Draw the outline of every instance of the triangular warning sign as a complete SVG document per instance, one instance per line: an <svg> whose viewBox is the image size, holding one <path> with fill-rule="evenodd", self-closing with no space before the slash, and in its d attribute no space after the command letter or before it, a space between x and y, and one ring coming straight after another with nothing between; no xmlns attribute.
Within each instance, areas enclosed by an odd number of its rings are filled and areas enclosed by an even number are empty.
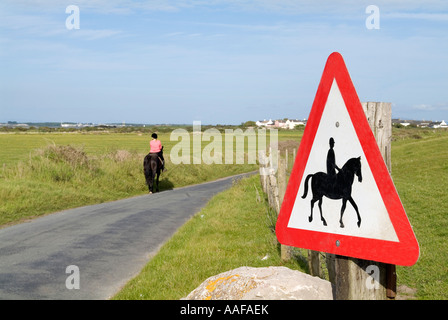
<svg viewBox="0 0 448 320"><path fill-rule="evenodd" d="M299 148L276 225L277 238L281 244L341 255L399 265L413 265L419 257L419 247L413 231L381 154L341 55L335 52L330 55L324 70Z"/></svg>

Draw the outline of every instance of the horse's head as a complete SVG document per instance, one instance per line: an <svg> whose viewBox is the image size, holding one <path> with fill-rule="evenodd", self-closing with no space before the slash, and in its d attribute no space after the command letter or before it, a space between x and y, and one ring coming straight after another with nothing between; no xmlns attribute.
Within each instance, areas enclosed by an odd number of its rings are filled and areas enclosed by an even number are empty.
<svg viewBox="0 0 448 320"><path fill-rule="evenodd" d="M349 159L343 167L342 170L343 171L353 176L354 175L356 175L358 177L358 181L361 182L362 182L361 163L361 157L356 157L358 158L353 158Z"/></svg>
<svg viewBox="0 0 448 320"><path fill-rule="evenodd" d="M356 163L355 169L356 168L355 174L357 175L359 183L360 182L362 182L361 164L361 157L355 158L357 160Z"/></svg>

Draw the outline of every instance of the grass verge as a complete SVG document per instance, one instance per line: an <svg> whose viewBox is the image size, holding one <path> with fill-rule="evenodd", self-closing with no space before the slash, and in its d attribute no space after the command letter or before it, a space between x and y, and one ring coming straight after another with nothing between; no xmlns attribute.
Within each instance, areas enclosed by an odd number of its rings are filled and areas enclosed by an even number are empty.
<svg viewBox="0 0 448 320"><path fill-rule="evenodd" d="M448 235L448 217L447 212L448 194L447 190L448 184L448 132L439 130L432 132L414 130L413 135L409 138L392 142L392 175L395 184L420 246L420 258L413 267L397 267L398 284L404 284L412 288L417 288L417 299L448 299L448 248L446 244Z"/></svg>

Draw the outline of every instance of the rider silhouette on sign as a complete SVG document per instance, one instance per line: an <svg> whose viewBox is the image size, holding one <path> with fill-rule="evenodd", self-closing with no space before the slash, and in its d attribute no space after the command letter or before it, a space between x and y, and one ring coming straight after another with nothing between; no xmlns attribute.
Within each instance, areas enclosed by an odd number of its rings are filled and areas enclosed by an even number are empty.
<svg viewBox="0 0 448 320"><path fill-rule="evenodd" d="M333 138L331 137L329 141L330 147L329 152L328 150L326 165L327 169L327 173L331 180L336 178L336 168L339 172L341 170L336 164L335 158L335 154L333 149L334 147L335 142Z"/></svg>

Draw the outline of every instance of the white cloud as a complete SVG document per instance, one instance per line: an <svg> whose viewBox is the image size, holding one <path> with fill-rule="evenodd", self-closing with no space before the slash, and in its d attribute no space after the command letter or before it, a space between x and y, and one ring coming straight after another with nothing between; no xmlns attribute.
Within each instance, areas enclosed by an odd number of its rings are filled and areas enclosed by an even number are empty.
<svg viewBox="0 0 448 320"><path fill-rule="evenodd" d="M411 108L418 110L426 111L430 111L434 110L434 106L427 104L417 104L419 105L415 105Z"/></svg>
<svg viewBox="0 0 448 320"><path fill-rule="evenodd" d="M70 35L77 38L81 38L87 40L95 40L112 37L123 34L123 32L119 30L105 29L96 30L92 29L83 29L82 27L82 29L70 31Z"/></svg>
<svg viewBox="0 0 448 320"><path fill-rule="evenodd" d="M308 0L150 0L146 1L124 0L76 0L76 4L81 9L96 13L126 15L138 12L178 12L184 9L210 9L214 11L243 12L264 12L288 15L329 15L338 16L348 19L354 15L363 14L366 7L372 3L379 7L382 14L388 14L392 17L398 18L415 19L446 20L446 13L440 12L448 10L448 3L444 0L426 0L423 5L421 0L369 0L359 1L355 3L351 0L322 0L318 1ZM17 8L23 11L33 12L37 10L41 12L57 13L74 2L70 0L65 1L55 0L2 0L1 6L6 4L6 8Z"/></svg>
<svg viewBox="0 0 448 320"><path fill-rule="evenodd" d="M426 0L423 5L421 0L392 0L358 1L354 4L353 0L321 0L317 2L312 0L151 0L145 1L123 0L77 0L75 4L83 8L97 12L113 14L127 14L138 11L178 11L187 8L212 8L217 10L250 11L262 11L289 14L332 13L344 13L357 12L372 3L381 9L386 8L393 11L399 10L403 12L409 11L430 12L447 9L447 4L445 0ZM59 11L61 7L64 7L70 4L74 4L71 0L64 1L56 0L2 0L3 4L23 9L27 9L35 10L36 8L50 12Z"/></svg>
<svg viewBox="0 0 448 320"><path fill-rule="evenodd" d="M395 13L387 13L383 14L383 17L395 19L404 19L419 20L440 21L448 22L448 13L411 13L397 12Z"/></svg>
<svg viewBox="0 0 448 320"><path fill-rule="evenodd" d="M421 104L413 105L412 108L416 110L425 111L448 111L448 103L437 103L433 104Z"/></svg>

